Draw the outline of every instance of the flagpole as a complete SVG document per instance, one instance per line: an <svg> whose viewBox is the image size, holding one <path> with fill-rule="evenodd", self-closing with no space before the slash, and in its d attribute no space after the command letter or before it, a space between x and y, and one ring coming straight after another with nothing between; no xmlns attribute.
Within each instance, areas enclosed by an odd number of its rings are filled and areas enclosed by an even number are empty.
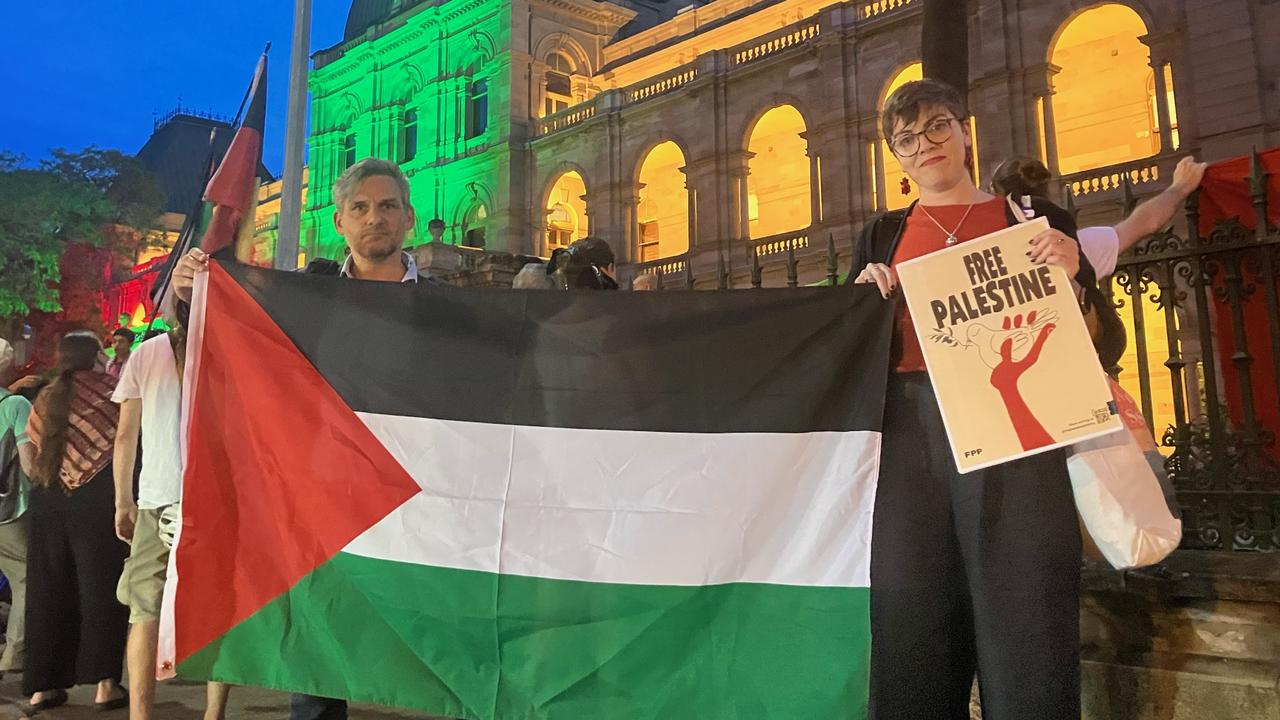
<svg viewBox="0 0 1280 720"><path fill-rule="evenodd" d="M295 0L294 21L291 52L290 79L281 202L275 258L276 269L291 270L297 269L300 231L303 158L306 127L307 101L307 77L309 66L312 0Z"/></svg>

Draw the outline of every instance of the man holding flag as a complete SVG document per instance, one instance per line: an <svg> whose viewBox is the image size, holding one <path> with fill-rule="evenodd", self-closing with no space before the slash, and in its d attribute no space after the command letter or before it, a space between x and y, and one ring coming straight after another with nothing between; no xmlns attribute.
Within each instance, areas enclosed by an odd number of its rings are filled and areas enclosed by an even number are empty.
<svg viewBox="0 0 1280 720"><path fill-rule="evenodd" d="M346 170L334 185L335 210L334 225L347 242L351 254L340 268L334 263L314 265L308 271L329 274L335 271L342 277L389 282L418 282L419 274L413 257L402 250L406 236L415 221L415 213L411 204L407 179L393 162L367 157ZM345 700L294 694L291 704L291 720L346 720L347 704ZM173 279L174 292L183 300L190 300L196 273L206 271L212 252L193 247L176 266Z"/></svg>

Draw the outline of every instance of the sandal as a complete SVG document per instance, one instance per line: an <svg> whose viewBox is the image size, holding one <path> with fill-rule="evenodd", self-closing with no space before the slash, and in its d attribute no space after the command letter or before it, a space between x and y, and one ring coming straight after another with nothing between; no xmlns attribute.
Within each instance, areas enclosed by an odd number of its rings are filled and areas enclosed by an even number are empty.
<svg viewBox="0 0 1280 720"><path fill-rule="evenodd" d="M32 715L44 710L52 709L64 705L69 699L67 692L62 689L58 689L46 694L46 697L38 703L33 703L27 702L22 705L22 709L25 714Z"/></svg>
<svg viewBox="0 0 1280 720"><path fill-rule="evenodd" d="M129 705L129 697L127 689L121 687L117 688L122 691L123 695L108 700L103 702L95 702L94 707L95 711L100 712L104 712L127 708Z"/></svg>

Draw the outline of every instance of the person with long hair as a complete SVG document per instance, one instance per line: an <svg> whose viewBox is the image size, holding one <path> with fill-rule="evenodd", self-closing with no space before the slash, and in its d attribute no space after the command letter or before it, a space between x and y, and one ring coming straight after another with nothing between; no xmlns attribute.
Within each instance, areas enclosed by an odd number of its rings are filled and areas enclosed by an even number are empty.
<svg viewBox="0 0 1280 720"><path fill-rule="evenodd" d="M94 369L101 346L98 336L88 331L70 332L59 341L55 378L38 394L26 429L36 452L30 468L27 642L23 692L31 695L28 712L56 707L67 702L67 689L78 684L97 684L95 707L100 710L124 708L128 697L120 685L129 611L115 600L115 588L128 548L114 538L114 495L111 461L119 409L110 399L117 379Z"/></svg>
<svg viewBox="0 0 1280 720"><path fill-rule="evenodd" d="M1079 720L1080 708L1078 604L1081 542L1064 452L1059 449L960 475L953 461L946 431L909 312L900 299L895 265L1020 223L1021 208L976 187L969 169L971 145L964 102L953 87L925 79L901 86L887 101L880 121L891 149L920 191L920 200L907 209L878 216L865 225L854 257L855 283L871 283L898 306L891 376L887 388L880 463L893 470L877 488L872 541L870 716L878 720L967 720L975 671L987 720ZM1072 215L1038 198L1032 212L1049 220L1051 228L1037 235L1026 249L1031 261L1061 266L1081 291L1086 310L1104 302L1091 267L1081 256Z"/></svg>

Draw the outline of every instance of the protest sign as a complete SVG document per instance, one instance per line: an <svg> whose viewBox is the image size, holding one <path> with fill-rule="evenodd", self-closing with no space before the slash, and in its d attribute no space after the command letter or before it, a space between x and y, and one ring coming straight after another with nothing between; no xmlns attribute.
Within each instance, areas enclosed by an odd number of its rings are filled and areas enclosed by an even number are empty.
<svg viewBox="0 0 1280 720"><path fill-rule="evenodd" d="M1046 219L1039 218L901 264L896 267L932 383L935 387L957 467L962 473L1027 456L1121 429L1124 425L1119 418L1070 281L1064 270L1054 265L1033 263L1026 253L1034 236L1049 228Z"/></svg>

